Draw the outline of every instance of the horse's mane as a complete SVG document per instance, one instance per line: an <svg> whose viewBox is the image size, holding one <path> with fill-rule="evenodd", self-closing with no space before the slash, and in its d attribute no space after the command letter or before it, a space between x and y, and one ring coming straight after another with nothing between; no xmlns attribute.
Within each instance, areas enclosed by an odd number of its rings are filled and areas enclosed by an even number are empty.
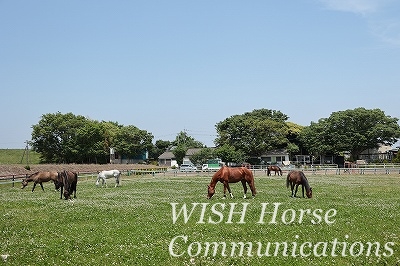
<svg viewBox="0 0 400 266"><path fill-rule="evenodd" d="M26 178L29 178L35 175L39 174L39 171L36 172L31 174Z"/></svg>
<svg viewBox="0 0 400 266"><path fill-rule="evenodd" d="M309 186L308 180L303 172L302 171L300 172L301 176L302 182L304 185L307 191L310 189L310 184Z"/></svg>

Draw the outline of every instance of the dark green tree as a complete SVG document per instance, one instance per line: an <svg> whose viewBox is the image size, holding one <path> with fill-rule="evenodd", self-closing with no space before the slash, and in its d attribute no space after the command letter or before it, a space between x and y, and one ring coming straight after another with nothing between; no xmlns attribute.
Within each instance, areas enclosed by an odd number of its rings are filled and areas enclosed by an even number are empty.
<svg viewBox="0 0 400 266"><path fill-rule="evenodd" d="M172 143L174 145L174 149L172 151L173 155L174 154L178 164L182 164L184 158L188 149L191 148L201 148L205 146L201 143L202 142L196 140L185 132L180 132Z"/></svg>
<svg viewBox="0 0 400 266"><path fill-rule="evenodd" d="M152 148L152 143L153 135L145 130L141 130L135 126L130 125L128 126L124 126L120 128L115 137L113 146L118 153L133 158Z"/></svg>
<svg viewBox="0 0 400 266"><path fill-rule="evenodd" d="M259 156L266 151L278 148L285 148L288 142L287 136L289 127L286 123L288 117L279 111L260 109L240 115L234 115L216 124L218 136L215 141L218 146L228 145L228 147L234 147L236 151L240 151L244 153L246 157Z"/></svg>
<svg viewBox="0 0 400 266"><path fill-rule="evenodd" d="M149 152L149 157L153 160L157 160L160 155L169 149L172 145L171 141L163 140L157 140Z"/></svg>
<svg viewBox="0 0 400 266"><path fill-rule="evenodd" d="M77 154L81 151L76 149L77 135L76 130L82 127L87 123L87 119L82 116L77 116L71 113L63 114L58 112L54 114L48 114L42 115L42 117L38 124L32 126L32 138L30 142L33 150L41 154L41 161L49 163L66 163L73 162L81 155Z"/></svg>
<svg viewBox="0 0 400 266"><path fill-rule="evenodd" d="M190 159L193 164L197 165L201 165L207 163L207 160L216 158L215 154L214 149L210 148L202 148L200 151L192 155Z"/></svg>
<svg viewBox="0 0 400 266"><path fill-rule="evenodd" d="M300 135L300 139L305 147L314 154L326 154L331 153L350 152L352 159L357 160L361 152L367 149L377 148L381 145L393 145L400 136L400 127L398 123L398 118L394 118L386 115L381 109L373 109L357 108L355 109L335 112L331 114L329 118L322 118L316 123L312 122L309 126L303 129Z"/></svg>
<svg viewBox="0 0 400 266"><path fill-rule="evenodd" d="M224 144L224 145L217 147L215 151L214 152L215 157L219 158L224 162L226 163L231 162L238 164L240 164L247 161L248 158L243 151L239 150L238 151L235 147L228 144Z"/></svg>

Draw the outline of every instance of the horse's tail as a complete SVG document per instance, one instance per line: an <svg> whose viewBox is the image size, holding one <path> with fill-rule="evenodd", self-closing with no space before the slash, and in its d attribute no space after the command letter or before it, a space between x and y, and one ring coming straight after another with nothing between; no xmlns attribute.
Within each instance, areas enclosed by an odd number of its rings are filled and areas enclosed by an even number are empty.
<svg viewBox="0 0 400 266"><path fill-rule="evenodd" d="M98 186L100 181L100 177L101 179L100 174L99 172L95 185L96 183L96 186Z"/></svg>
<svg viewBox="0 0 400 266"><path fill-rule="evenodd" d="M289 172L287 176L286 183L286 187L289 188L290 182L290 178L291 172Z"/></svg>
<svg viewBox="0 0 400 266"><path fill-rule="evenodd" d="M250 169L246 168L245 167L246 176L247 174L250 181L250 187L252 190L253 196L255 196L257 192L256 191L255 183L254 178L253 172Z"/></svg>
<svg viewBox="0 0 400 266"><path fill-rule="evenodd" d="M120 180L121 172L117 170L116 169L117 173L115 177L116 179L116 184L119 185L120 185L121 178Z"/></svg>

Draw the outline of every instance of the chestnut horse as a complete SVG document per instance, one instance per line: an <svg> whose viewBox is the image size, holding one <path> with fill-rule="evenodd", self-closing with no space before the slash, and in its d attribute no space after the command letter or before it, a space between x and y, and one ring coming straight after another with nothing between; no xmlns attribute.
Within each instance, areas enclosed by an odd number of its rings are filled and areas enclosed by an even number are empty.
<svg viewBox="0 0 400 266"><path fill-rule="evenodd" d="M304 199L304 187L306 190L306 194L308 198L312 198L312 189L310 186L306 177L302 171L293 170L288 173L287 178L286 185L288 189L290 184L291 188L291 192L292 191L291 197L296 197L297 190L299 185L302 185L302 195ZM295 186L295 190L294 192L294 188Z"/></svg>
<svg viewBox="0 0 400 266"><path fill-rule="evenodd" d="M279 177L279 175L282 176L282 171L280 167L276 165L270 165L269 167L268 165L267 171L267 175L270 176L271 176L271 171L274 171L276 176L277 172Z"/></svg>
<svg viewBox="0 0 400 266"><path fill-rule="evenodd" d="M76 189L77 185L78 177L77 173L69 171L63 171L58 173L58 180L56 183L56 187L57 191L61 186L60 200L64 194L65 200L71 199L72 192L73 194L74 192L74 198L76 198ZM64 192L63 194L63 190L64 188Z"/></svg>
<svg viewBox="0 0 400 266"><path fill-rule="evenodd" d="M26 187L27 186L29 182L34 182L33 186L32 191L33 192L37 184L40 184L41 187L44 192L44 189L42 183L45 182L53 181L55 184L57 181L58 173L56 172L52 172L46 171L48 172L37 172L33 174L22 180L22 189Z"/></svg>
<svg viewBox="0 0 400 266"><path fill-rule="evenodd" d="M218 181L224 184L224 198L226 198L226 190L227 188L232 199L233 195L230 188L229 183L236 183L241 181L244 191L244 198L246 198L247 188L246 182L248 184L252 192L252 196L255 197L256 193L256 189L254 184L254 180L253 173L248 168L244 167L236 167L238 168L223 166L214 174L208 187L208 194L207 198L210 199L215 193L215 187Z"/></svg>

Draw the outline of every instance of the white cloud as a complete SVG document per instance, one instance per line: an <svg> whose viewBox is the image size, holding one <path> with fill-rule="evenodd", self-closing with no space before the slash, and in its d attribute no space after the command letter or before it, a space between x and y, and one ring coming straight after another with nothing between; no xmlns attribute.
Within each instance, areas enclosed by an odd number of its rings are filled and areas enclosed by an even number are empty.
<svg viewBox="0 0 400 266"><path fill-rule="evenodd" d="M394 17L390 13L392 7L397 4L395 0L317 0L323 4L326 9L342 12L350 12L362 16L367 24L372 35L379 39L381 42L398 47L400 47L400 20L398 17Z"/></svg>
<svg viewBox="0 0 400 266"><path fill-rule="evenodd" d="M357 14L367 15L376 12L385 5L389 1L385 0L320 0L326 7L328 9L339 11L356 13Z"/></svg>
<svg viewBox="0 0 400 266"><path fill-rule="evenodd" d="M400 47L400 20L396 19L386 19L388 20L384 20L372 21L369 23L371 31L376 36L382 41L391 45L395 46Z"/></svg>

